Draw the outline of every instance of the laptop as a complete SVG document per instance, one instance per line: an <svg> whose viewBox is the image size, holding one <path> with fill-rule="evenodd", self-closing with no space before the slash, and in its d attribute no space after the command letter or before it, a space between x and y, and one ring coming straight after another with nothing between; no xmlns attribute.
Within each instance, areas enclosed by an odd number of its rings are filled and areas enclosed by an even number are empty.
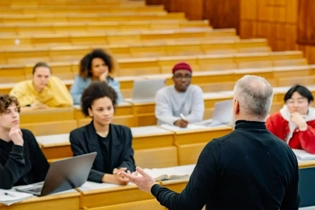
<svg viewBox="0 0 315 210"><path fill-rule="evenodd" d="M213 127L221 125L227 125L230 123L232 115L233 101L234 100L226 100L224 101L216 102L215 105L213 114L212 119L205 120L199 123L195 123L199 125L204 125L208 127Z"/></svg>
<svg viewBox="0 0 315 210"><path fill-rule="evenodd" d="M133 86L133 90L132 101L135 102L154 102L155 100L155 96L158 90L159 90L164 87L165 87L165 83L166 79L164 78L160 79L151 79L139 80L135 80Z"/></svg>
<svg viewBox="0 0 315 210"><path fill-rule="evenodd" d="M56 161L51 163L44 182L40 182L36 183L26 186L17 187L16 189L17 191L29 193L38 196L44 196L50 194L59 192L75 188L81 186L87 179L91 169L93 163L96 156L96 152L92 152L94 153L90 153L82 155Z"/></svg>

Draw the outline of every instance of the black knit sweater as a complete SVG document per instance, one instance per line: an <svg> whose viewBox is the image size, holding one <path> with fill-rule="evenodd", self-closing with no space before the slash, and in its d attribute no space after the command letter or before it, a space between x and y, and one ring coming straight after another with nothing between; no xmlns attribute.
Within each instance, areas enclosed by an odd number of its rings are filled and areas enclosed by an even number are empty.
<svg viewBox="0 0 315 210"><path fill-rule="evenodd" d="M12 141L6 142L0 139L0 188L9 189L13 186L20 185L24 185L42 181L44 180L48 170L49 165L38 144L34 136L30 131L25 129L21 129L23 136L24 142L23 146L14 145Z"/></svg>
<svg viewBox="0 0 315 210"><path fill-rule="evenodd" d="M282 141L268 131L263 122L237 121L236 126L234 131L227 135L209 142L202 151L194 170L186 187L181 194L175 193L156 184L152 187L151 192L158 200L163 205L170 209L179 209L200 210L206 203L206 209L224 210L231 209L243 209L259 210L298 209L299 202L298 189L298 182L299 176L297 159L291 149Z"/></svg>

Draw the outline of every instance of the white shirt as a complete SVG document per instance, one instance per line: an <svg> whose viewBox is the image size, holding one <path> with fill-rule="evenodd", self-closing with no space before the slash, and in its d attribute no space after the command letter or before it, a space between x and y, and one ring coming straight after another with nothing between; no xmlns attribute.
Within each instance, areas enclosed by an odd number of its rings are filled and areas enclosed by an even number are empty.
<svg viewBox="0 0 315 210"><path fill-rule="evenodd" d="M173 125L175 121L181 119L180 116L181 112L185 116L186 120L190 123L194 123L202 121L204 113L204 105L203 94L202 90L199 86L193 85L189 85L185 92L177 92L173 84L173 86L164 87L157 92L155 99L156 103L155 110L155 115L158 120L158 124L166 124Z"/></svg>

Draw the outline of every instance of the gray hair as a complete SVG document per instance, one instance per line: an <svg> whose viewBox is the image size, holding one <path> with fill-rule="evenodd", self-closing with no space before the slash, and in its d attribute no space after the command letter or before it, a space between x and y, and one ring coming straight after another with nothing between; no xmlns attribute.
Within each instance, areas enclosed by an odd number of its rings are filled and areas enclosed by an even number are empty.
<svg viewBox="0 0 315 210"><path fill-rule="evenodd" d="M234 90L234 97L239 101L240 107L242 107L245 114L251 117L257 118L261 120L265 120L270 111L273 95L273 89L267 80L262 77L250 75L246 75L238 80L235 85Z"/></svg>

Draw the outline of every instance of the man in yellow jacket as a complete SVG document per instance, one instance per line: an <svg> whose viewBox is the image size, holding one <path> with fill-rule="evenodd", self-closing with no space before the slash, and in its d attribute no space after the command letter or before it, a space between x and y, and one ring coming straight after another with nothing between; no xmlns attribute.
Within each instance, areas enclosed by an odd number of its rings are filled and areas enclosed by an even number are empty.
<svg viewBox="0 0 315 210"><path fill-rule="evenodd" d="M51 75L51 70L48 64L42 62L38 62L33 68L32 72L33 76L32 80L27 80L19 83L11 90L10 95L17 97L21 106L28 106L40 108L51 107L67 107L72 106L73 102L70 94L66 87L61 80L57 77Z"/></svg>

